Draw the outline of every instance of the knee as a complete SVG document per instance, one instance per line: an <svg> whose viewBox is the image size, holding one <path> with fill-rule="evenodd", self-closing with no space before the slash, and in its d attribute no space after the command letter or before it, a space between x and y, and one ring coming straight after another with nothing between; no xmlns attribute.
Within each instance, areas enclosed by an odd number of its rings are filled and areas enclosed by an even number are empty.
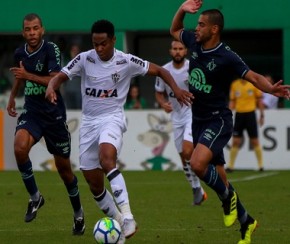
<svg viewBox="0 0 290 244"><path fill-rule="evenodd" d="M22 143L14 143L14 152L17 163L24 162L26 162L28 159L29 150L28 146Z"/></svg>
<svg viewBox="0 0 290 244"><path fill-rule="evenodd" d="M197 161L192 161L191 163L191 167L195 174L200 178L202 178L204 176L205 170L205 169L202 164Z"/></svg>

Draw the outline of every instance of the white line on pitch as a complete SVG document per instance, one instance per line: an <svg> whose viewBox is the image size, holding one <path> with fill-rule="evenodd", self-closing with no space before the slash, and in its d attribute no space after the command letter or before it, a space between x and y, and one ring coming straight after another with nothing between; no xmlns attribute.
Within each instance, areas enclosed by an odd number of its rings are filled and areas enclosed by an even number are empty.
<svg viewBox="0 0 290 244"><path fill-rule="evenodd" d="M249 176L248 176L241 178L233 179L229 179L230 182L234 182L247 181L255 180L255 179L267 177L279 174L278 172L271 172L269 173L261 173Z"/></svg>

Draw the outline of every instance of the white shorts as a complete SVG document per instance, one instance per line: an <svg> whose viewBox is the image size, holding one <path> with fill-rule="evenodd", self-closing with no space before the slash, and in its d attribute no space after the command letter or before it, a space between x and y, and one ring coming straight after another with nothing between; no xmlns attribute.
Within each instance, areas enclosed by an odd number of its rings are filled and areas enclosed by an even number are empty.
<svg viewBox="0 0 290 244"><path fill-rule="evenodd" d="M81 170L90 170L98 168L101 168L99 157L99 145L102 143L110 143L116 148L118 157L122 146L123 140L123 134L126 130L126 123L125 116L122 112L117 114L108 116L100 118L97 118L92 121L82 121L80 132L80 143L79 147L80 157L79 156Z"/></svg>
<svg viewBox="0 0 290 244"><path fill-rule="evenodd" d="M175 146L179 154L180 153L182 152L182 150L183 141L186 141L193 142L192 135L192 122L193 121L189 120L187 122L182 125L179 125L173 124L174 130L174 140Z"/></svg>

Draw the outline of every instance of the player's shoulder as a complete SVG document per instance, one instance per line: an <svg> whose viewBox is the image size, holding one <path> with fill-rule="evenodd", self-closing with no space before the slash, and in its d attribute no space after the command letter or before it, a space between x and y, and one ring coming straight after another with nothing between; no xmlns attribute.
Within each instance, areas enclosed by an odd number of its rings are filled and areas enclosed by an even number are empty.
<svg viewBox="0 0 290 244"><path fill-rule="evenodd" d="M56 50L60 50L57 44L51 41L43 40L43 45L41 45L45 48L53 49Z"/></svg>
<svg viewBox="0 0 290 244"><path fill-rule="evenodd" d="M170 61L161 66L164 68L168 70L172 68L173 67L173 63L174 62Z"/></svg>

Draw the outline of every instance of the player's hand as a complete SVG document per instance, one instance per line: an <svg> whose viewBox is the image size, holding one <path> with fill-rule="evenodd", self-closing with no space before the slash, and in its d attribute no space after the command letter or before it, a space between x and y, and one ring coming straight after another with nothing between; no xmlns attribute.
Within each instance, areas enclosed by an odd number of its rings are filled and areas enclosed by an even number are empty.
<svg viewBox="0 0 290 244"><path fill-rule="evenodd" d="M14 67L10 68L10 70L17 79L28 79L28 76L29 74L25 69L23 65L22 61L20 61L19 66L20 67Z"/></svg>
<svg viewBox="0 0 290 244"><path fill-rule="evenodd" d="M16 117L17 115L16 109L15 106L15 99L10 97L8 103L7 108L8 114L12 117Z"/></svg>
<svg viewBox="0 0 290 244"><path fill-rule="evenodd" d="M290 90L289 92L290 86L290 85L282 85L283 80L278 81L277 83L273 84L272 92L271 93L276 96L278 97L282 97L285 98L289 100L290 96Z"/></svg>
<svg viewBox="0 0 290 244"><path fill-rule="evenodd" d="M57 104L57 97L56 93L53 88L52 89L49 85L46 90L45 98L50 102L54 104Z"/></svg>
<svg viewBox="0 0 290 244"><path fill-rule="evenodd" d="M167 114L168 113L169 113L173 111L173 110L172 106L170 102L164 102L161 106Z"/></svg>
<svg viewBox="0 0 290 244"><path fill-rule="evenodd" d="M182 9L184 12L193 14L197 12L202 6L203 1L201 0L189 0L185 1L182 5Z"/></svg>
<svg viewBox="0 0 290 244"><path fill-rule="evenodd" d="M190 106L192 103L192 99L194 99L194 98L193 94L188 91L181 89L176 90L178 91L174 91L175 96L178 101L181 105L185 104L186 106Z"/></svg>

